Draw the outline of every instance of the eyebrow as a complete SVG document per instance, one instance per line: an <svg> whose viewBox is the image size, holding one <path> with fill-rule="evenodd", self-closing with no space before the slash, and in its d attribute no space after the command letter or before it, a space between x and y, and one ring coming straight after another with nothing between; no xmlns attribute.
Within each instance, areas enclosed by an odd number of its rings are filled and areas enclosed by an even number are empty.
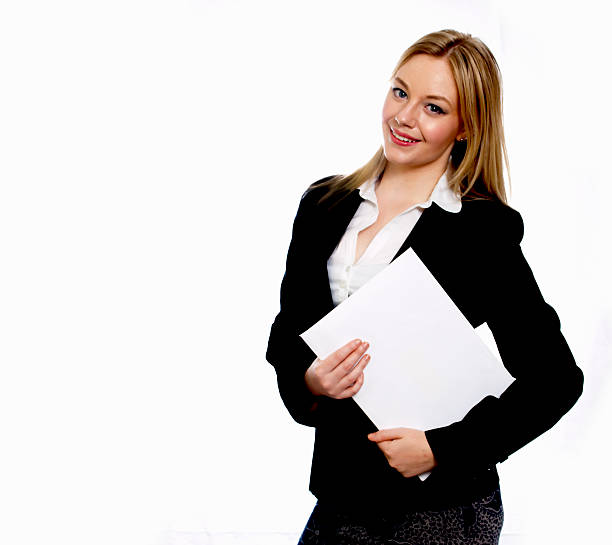
<svg viewBox="0 0 612 545"><path fill-rule="evenodd" d="M438 95L427 95L426 99L427 98L429 98L436 99L446 101L450 106L451 102L446 97ZM400 84L406 88L410 87L400 78L396 76L394 79L398 81Z"/></svg>

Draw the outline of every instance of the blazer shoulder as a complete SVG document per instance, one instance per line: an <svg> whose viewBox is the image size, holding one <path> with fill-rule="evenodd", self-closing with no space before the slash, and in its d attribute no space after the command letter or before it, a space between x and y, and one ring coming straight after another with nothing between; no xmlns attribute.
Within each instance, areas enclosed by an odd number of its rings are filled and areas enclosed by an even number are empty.
<svg viewBox="0 0 612 545"><path fill-rule="evenodd" d="M302 195L302 199L307 198L313 199L315 195L317 198L321 196L326 188L320 185L329 180L338 176L339 175L331 175L317 180L309 185L306 189Z"/></svg>
<svg viewBox="0 0 612 545"><path fill-rule="evenodd" d="M300 202L300 208L302 211L307 210L312 210L316 207L319 200L328 190L328 186L322 186L323 183L339 175L331 175L317 180L309 185L303 193Z"/></svg>
<svg viewBox="0 0 612 545"><path fill-rule="evenodd" d="M498 200L470 200L462 202L471 228L477 233L481 233L487 238L505 243L518 244L522 241L524 234L524 224L523 219L519 211L504 203Z"/></svg>
<svg viewBox="0 0 612 545"><path fill-rule="evenodd" d="M313 214L316 214L316 210L317 202L327 189L327 186L321 187L322 183L334 177L333 175L317 180L308 186L302 194L300 200L294 221L296 224L303 224L312 220Z"/></svg>

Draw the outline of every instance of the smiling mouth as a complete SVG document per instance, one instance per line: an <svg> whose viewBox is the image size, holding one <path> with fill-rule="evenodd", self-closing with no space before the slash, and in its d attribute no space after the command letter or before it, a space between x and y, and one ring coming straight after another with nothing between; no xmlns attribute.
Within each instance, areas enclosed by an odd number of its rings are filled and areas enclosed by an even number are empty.
<svg viewBox="0 0 612 545"><path fill-rule="evenodd" d="M390 129L394 137L403 142L411 142L416 143L414 142L419 142L419 140L412 139L398 135L391 126Z"/></svg>

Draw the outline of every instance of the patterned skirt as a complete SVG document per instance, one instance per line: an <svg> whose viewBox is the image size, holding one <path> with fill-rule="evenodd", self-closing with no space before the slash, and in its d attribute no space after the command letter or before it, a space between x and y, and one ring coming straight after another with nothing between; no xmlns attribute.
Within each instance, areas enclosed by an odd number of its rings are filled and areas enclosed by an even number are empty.
<svg viewBox="0 0 612 545"><path fill-rule="evenodd" d="M341 514L331 511L317 502L299 540L298 545L460 545L464 544L477 545L498 545L504 517L499 485L492 493L471 503L442 510L429 510L382 517L372 520L365 520L353 515Z"/></svg>

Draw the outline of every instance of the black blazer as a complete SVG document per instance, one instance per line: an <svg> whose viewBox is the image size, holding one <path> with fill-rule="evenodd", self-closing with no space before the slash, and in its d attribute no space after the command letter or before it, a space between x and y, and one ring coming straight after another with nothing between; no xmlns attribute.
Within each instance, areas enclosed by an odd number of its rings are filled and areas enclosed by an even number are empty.
<svg viewBox="0 0 612 545"><path fill-rule="evenodd" d="M425 210L393 259L412 248L474 328L486 322L494 337L505 366L515 380L499 397L486 396L459 421L424 432L438 464L424 482L417 477L405 478L389 464L377 445L367 439L367 434L377 429L352 398L338 400L323 396L314 396L305 385L304 373L317 356L298 335L334 308L327 271L327 260L339 242L362 199L357 188L329 205L316 203L325 188L316 187L303 193L295 219L280 291L280 310L271 327L266 356L275 369L281 398L295 422L316 428L309 489L320 501L344 510L390 511L441 508L473 500L497 488L499 479L495 465L552 427L574 405L582 393L583 377L562 334L557 313L544 299L521 249L523 222L520 213L496 200L464 201L459 213L450 213L433 203Z"/></svg>

